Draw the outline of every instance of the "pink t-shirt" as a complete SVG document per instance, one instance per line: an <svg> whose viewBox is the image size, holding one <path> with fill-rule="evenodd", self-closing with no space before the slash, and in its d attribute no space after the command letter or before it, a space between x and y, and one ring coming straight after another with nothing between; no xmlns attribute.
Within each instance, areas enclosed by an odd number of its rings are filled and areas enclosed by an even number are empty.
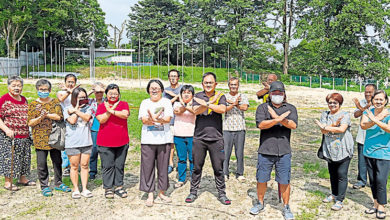
<svg viewBox="0 0 390 220"><path fill-rule="evenodd" d="M120 147L129 143L129 137L128 132L127 119L123 119L111 114L110 118L104 123L100 125L99 131L97 135L97 145L107 147ZM117 111L125 110L129 111L128 103L124 101L121 101L115 109ZM96 116L103 114L107 112L104 102L99 105L97 109Z"/></svg>
<svg viewBox="0 0 390 220"><path fill-rule="evenodd" d="M175 115L174 126L174 136L183 137L193 137L194 133L195 125L196 115L187 110L181 114L177 114ZM178 108L182 106L180 102L175 102L173 107L174 109Z"/></svg>

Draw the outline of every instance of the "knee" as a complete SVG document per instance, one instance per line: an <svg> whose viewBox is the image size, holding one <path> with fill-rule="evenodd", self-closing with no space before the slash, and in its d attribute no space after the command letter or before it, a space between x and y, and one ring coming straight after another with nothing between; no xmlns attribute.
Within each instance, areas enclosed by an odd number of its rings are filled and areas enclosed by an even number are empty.
<svg viewBox="0 0 390 220"><path fill-rule="evenodd" d="M88 162L85 162L80 164L82 170L83 169L88 169Z"/></svg>
<svg viewBox="0 0 390 220"><path fill-rule="evenodd" d="M70 169L73 171L79 172L78 171L79 163L72 163L69 165L71 165Z"/></svg>

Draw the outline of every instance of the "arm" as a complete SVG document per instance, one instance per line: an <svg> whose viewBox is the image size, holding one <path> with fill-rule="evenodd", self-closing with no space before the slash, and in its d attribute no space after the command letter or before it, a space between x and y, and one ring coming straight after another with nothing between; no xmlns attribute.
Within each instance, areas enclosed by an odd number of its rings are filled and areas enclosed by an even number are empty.
<svg viewBox="0 0 390 220"><path fill-rule="evenodd" d="M71 115L66 119L69 123L73 125L76 124L78 117L76 113L71 113L73 114L69 114Z"/></svg>
<svg viewBox="0 0 390 220"><path fill-rule="evenodd" d="M60 102L64 102L64 101L70 94L71 93L67 90L65 94L59 92L58 94L57 92L57 98L58 98Z"/></svg>
<svg viewBox="0 0 390 220"><path fill-rule="evenodd" d="M128 118L130 114L129 111L125 110L118 111L114 110L110 110L110 112L111 114L116 116L122 119L126 119Z"/></svg>
<svg viewBox="0 0 390 220"><path fill-rule="evenodd" d="M340 126L336 127L329 125L326 126L322 129L325 131L335 133L343 133L347 130L348 126L348 124L341 124Z"/></svg>
<svg viewBox="0 0 390 220"><path fill-rule="evenodd" d="M14 136L14 132L6 126L2 119L0 117L0 129L4 131L8 137L13 138Z"/></svg>
<svg viewBox="0 0 390 220"><path fill-rule="evenodd" d="M227 109L226 105L221 104L217 105L213 104L209 104L209 108L215 112L217 113L224 114L226 111L226 107Z"/></svg>
<svg viewBox="0 0 390 220"><path fill-rule="evenodd" d="M74 113L84 121L87 122L91 119L92 116L90 114L81 112L80 109L77 109Z"/></svg>
<svg viewBox="0 0 390 220"><path fill-rule="evenodd" d="M280 123L284 126L290 129L294 129L293 130L297 128L297 124L292 120L286 119L287 118L283 119Z"/></svg>
<svg viewBox="0 0 390 220"><path fill-rule="evenodd" d="M96 119L100 122L98 123L102 124L106 123L109 118L111 115L111 113L107 111L107 112L104 113L96 116Z"/></svg>
<svg viewBox="0 0 390 220"><path fill-rule="evenodd" d="M261 97L268 93L269 89L266 89L264 88L262 89L257 92L256 93L257 97Z"/></svg>
<svg viewBox="0 0 390 220"><path fill-rule="evenodd" d="M258 127L262 130L264 129L268 129L279 123L280 123L284 120L285 120L287 116L292 112L288 111L270 120L264 120L260 123L259 123ZM294 121L293 124L290 124L292 122L287 122L285 123L290 123L287 125L292 126L295 124L296 127L296 125ZM291 121L293 120L288 120Z"/></svg>
<svg viewBox="0 0 390 220"><path fill-rule="evenodd" d="M389 133L390 133L390 119L387 124L381 121L376 119L374 122L375 123L382 129L386 132Z"/></svg>

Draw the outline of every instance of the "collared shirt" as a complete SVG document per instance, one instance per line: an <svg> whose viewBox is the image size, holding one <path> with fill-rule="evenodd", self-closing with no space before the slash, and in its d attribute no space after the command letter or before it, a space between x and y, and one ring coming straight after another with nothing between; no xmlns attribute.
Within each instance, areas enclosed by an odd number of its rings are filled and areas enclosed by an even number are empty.
<svg viewBox="0 0 390 220"><path fill-rule="evenodd" d="M246 130L245 121L244 111L240 110L237 106L234 106L230 111L225 112L225 117L223 123L223 130L228 131L237 131ZM249 103L248 99L245 94L238 94L238 93L234 96L233 96L229 93L225 94L226 98L226 100L233 102L234 102L238 99L237 98L241 96L241 101L240 99L239 105L243 105L244 104L249 105ZM227 103L227 107L228 106L232 104Z"/></svg>
<svg viewBox="0 0 390 220"><path fill-rule="evenodd" d="M282 156L291 153L290 139L291 133L291 129L288 128L279 123L270 128L261 130L260 133L260 143L258 153L267 155ZM258 127L261 122L265 120L271 120L272 118L268 110L268 106L271 106L278 115L280 115L288 111L292 112L285 118L294 121L298 126L298 116L296 107L288 103L283 103L279 108L275 108L271 103L264 103L259 105L256 111L256 126Z"/></svg>
<svg viewBox="0 0 390 220"><path fill-rule="evenodd" d="M362 144L364 144L366 134L366 130L363 130L360 125L360 124L359 122L358 132L356 138L356 142ZM360 99L360 105L363 107L365 107L368 103L366 99L362 99L361 101ZM355 109L354 113L358 111L360 109ZM369 109L372 109L373 107L374 106L370 106Z"/></svg>
<svg viewBox="0 0 390 220"><path fill-rule="evenodd" d="M209 141L215 141L223 139L222 132L222 114L217 113L209 109L196 116L195 127L194 138L197 139ZM212 97L209 98L203 90L202 92L196 93L194 97L199 98L208 102ZM221 105L221 104L226 106L226 97L222 94L216 103L213 104ZM194 100L193 102L193 106L201 105Z"/></svg>

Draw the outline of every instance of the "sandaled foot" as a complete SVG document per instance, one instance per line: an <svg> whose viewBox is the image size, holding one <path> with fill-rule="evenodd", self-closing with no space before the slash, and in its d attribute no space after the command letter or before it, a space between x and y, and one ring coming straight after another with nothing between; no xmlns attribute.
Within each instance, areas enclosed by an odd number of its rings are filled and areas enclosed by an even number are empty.
<svg viewBox="0 0 390 220"><path fill-rule="evenodd" d="M184 184L184 182L177 182L174 186L175 188L179 188L183 186Z"/></svg>
<svg viewBox="0 0 390 220"><path fill-rule="evenodd" d="M22 182L17 182L18 185L25 186L36 186L36 182L31 180L28 180L28 181L24 183Z"/></svg>
<svg viewBox="0 0 390 220"><path fill-rule="evenodd" d="M111 189L107 189L105 190L105 194L104 194L106 199L113 199L114 197L114 191Z"/></svg>
<svg viewBox="0 0 390 220"><path fill-rule="evenodd" d="M75 199L80 199L81 197L81 193L79 191L76 191L72 192L72 198Z"/></svg>
<svg viewBox="0 0 390 220"><path fill-rule="evenodd" d="M161 194L157 197L164 203L171 203L172 201L172 199L167 196L166 196L162 194Z"/></svg>
<svg viewBox="0 0 390 220"><path fill-rule="evenodd" d="M154 203L153 198L149 199L149 198L145 201L145 205L148 207L152 207Z"/></svg>
<svg viewBox="0 0 390 220"><path fill-rule="evenodd" d="M386 217L386 212L377 210L376 214L376 218L381 219L385 219Z"/></svg>
<svg viewBox="0 0 390 220"><path fill-rule="evenodd" d="M94 196L93 195L88 189L86 189L82 191L81 195L86 198L90 198Z"/></svg>
<svg viewBox="0 0 390 220"><path fill-rule="evenodd" d="M373 214L377 212L377 208L373 207L372 207L369 209L365 210L365 213L368 214Z"/></svg>
<svg viewBox="0 0 390 220"><path fill-rule="evenodd" d="M332 195L327 196L325 199L322 200L323 203L329 203L335 200L335 197Z"/></svg>
<svg viewBox="0 0 390 220"><path fill-rule="evenodd" d="M49 187L45 187L47 188L42 189L41 194L42 192L42 195L46 197L50 197L54 195L53 194L50 188Z"/></svg>
<svg viewBox="0 0 390 220"><path fill-rule="evenodd" d="M19 189L16 185L12 185L12 189L11 187L10 184L9 186L4 186L4 189L11 191L18 191Z"/></svg>
<svg viewBox="0 0 390 220"><path fill-rule="evenodd" d="M231 200L226 197L226 195L223 195L218 198L218 199L222 204L226 205L230 205L231 204Z"/></svg>
<svg viewBox="0 0 390 220"><path fill-rule="evenodd" d="M343 207L343 203L340 201L336 201L336 202L331 208L332 210L337 211L341 210Z"/></svg>
<svg viewBox="0 0 390 220"><path fill-rule="evenodd" d="M186 203L192 203L197 199L197 195L193 194L189 194L185 200Z"/></svg>
<svg viewBox="0 0 390 220"><path fill-rule="evenodd" d="M127 193L123 188L124 187L119 187L121 188L117 188L115 191L115 194L122 198L126 198L128 196Z"/></svg>
<svg viewBox="0 0 390 220"><path fill-rule="evenodd" d="M67 192L71 192L71 189L69 187L62 183L61 185L55 187L54 189L58 191Z"/></svg>

